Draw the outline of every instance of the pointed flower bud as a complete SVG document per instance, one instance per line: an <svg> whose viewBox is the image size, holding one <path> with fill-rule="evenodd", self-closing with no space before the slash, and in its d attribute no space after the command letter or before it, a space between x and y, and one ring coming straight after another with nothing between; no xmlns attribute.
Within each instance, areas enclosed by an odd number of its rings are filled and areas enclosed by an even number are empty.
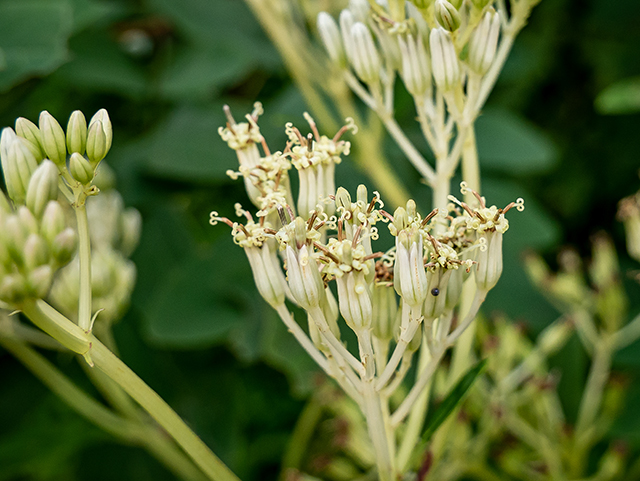
<svg viewBox="0 0 640 481"><path fill-rule="evenodd" d="M46 206L42 218L40 232L50 245L51 245L57 235L65 229L65 219L63 210L59 203L55 201L50 201Z"/></svg>
<svg viewBox="0 0 640 481"><path fill-rule="evenodd" d="M40 161L45 157L45 153L42 144L40 131L36 125L28 119L19 116L15 123L15 130L17 135L29 141L29 145L37 160Z"/></svg>
<svg viewBox="0 0 640 481"><path fill-rule="evenodd" d="M244 250L251 267L255 283L261 296L273 307L276 308L284 303L285 290L281 280L283 276L280 270L279 274L275 269L280 269L279 265L275 265L273 257L275 253L269 248L268 243L264 243L262 247L246 247Z"/></svg>
<svg viewBox="0 0 640 481"><path fill-rule="evenodd" d="M53 269L48 265L43 265L30 272L27 278L28 290L30 295L36 298L42 298L47 296L53 280Z"/></svg>
<svg viewBox="0 0 640 481"><path fill-rule="evenodd" d="M58 264L63 265L69 262L75 253L77 245L77 237L74 230L70 228L66 228L61 233L56 236L51 245L52 250L52 254Z"/></svg>
<svg viewBox="0 0 640 481"><path fill-rule="evenodd" d="M354 16L349 9L342 10L339 18L340 30L344 47L344 51L347 59L350 63L354 63L355 48L351 30L355 22Z"/></svg>
<svg viewBox="0 0 640 481"><path fill-rule="evenodd" d="M106 138L106 151L110 150L112 143L112 136L113 138L112 129L112 124L106 109L99 109L94 115L91 119L89 123L89 128L94 122L100 121Z"/></svg>
<svg viewBox="0 0 640 481"><path fill-rule="evenodd" d="M69 170L71 175L79 182L84 185L90 184L95 175L95 167L83 156L79 153L75 152L70 156L69 163Z"/></svg>
<svg viewBox="0 0 640 481"><path fill-rule="evenodd" d="M18 302L24 298L27 290L27 286L24 277L17 273L16 274L4 275L0 281L0 300L1 300L11 305Z"/></svg>
<svg viewBox="0 0 640 481"><path fill-rule="evenodd" d="M26 146L27 141L20 137L16 136L15 132L10 128L4 128L0 140L0 153L3 173L9 197L17 204L23 204L31 176L38 166L37 161L33 154Z"/></svg>
<svg viewBox="0 0 640 481"><path fill-rule="evenodd" d="M54 163L49 160L45 159L35 171L30 180L26 196L26 205L37 219L41 217L48 203L57 199L58 193L58 186L59 172Z"/></svg>
<svg viewBox="0 0 640 481"><path fill-rule="evenodd" d="M319 12L317 19L317 28L324 46L331 60L341 67L345 67L346 60L339 28L332 16L325 12Z"/></svg>
<svg viewBox="0 0 640 481"><path fill-rule="evenodd" d="M446 30L453 32L459 28L461 21L460 15L456 7L446 0L436 0L435 5L435 17L439 25Z"/></svg>
<svg viewBox="0 0 640 481"><path fill-rule="evenodd" d="M492 11L487 11L479 24L474 31L469 42L469 52L468 59L469 67L475 72L481 75L485 74L489 69L495 57L501 25L500 17L499 13Z"/></svg>
<svg viewBox="0 0 640 481"><path fill-rule="evenodd" d="M66 141L67 148L69 153L75 153L84 154L85 152L87 137L87 124L84 115L81 111L76 110L70 116L67 128Z"/></svg>
<svg viewBox="0 0 640 481"><path fill-rule="evenodd" d="M351 36L353 43L353 53L352 64L356 73L361 80L366 83L375 83L378 79L381 66L379 55L375 45L370 31L362 22L356 22L351 28Z"/></svg>
<svg viewBox="0 0 640 481"><path fill-rule="evenodd" d="M451 269L447 269L439 266L432 270L430 268L427 272L427 294L423 309L424 318L433 320L441 315L445 311L448 287L450 277L454 271Z"/></svg>
<svg viewBox="0 0 640 481"><path fill-rule="evenodd" d="M430 36L430 47L433 76L437 86L444 91L449 90L459 82L460 78L460 70L458 58L453 42L449 33L440 27L432 29Z"/></svg>
<svg viewBox="0 0 640 481"><path fill-rule="evenodd" d="M27 269L32 270L39 266L49 263L49 251L45 240L40 235L33 233L28 236L23 248L23 257Z"/></svg>
<svg viewBox="0 0 640 481"><path fill-rule="evenodd" d="M92 122L89 126L88 130L86 148L86 154L90 161L95 165L101 161L106 155L108 151L107 142L107 135L104 127L101 121L97 120Z"/></svg>
<svg viewBox="0 0 640 481"><path fill-rule="evenodd" d="M39 122L39 127L41 134L42 146L48 158L59 166L65 165L66 161L66 140L64 132L62 128L55 118L48 112L48 111L44 111L40 113Z"/></svg>
<svg viewBox="0 0 640 481"><path fill-rule="evenodd" d="M399 37L399 43L402 56L402 78L409 93L419 98L424 95L431 83L430 61L427 55L425 47L421 37L419 35L415 41L412 35L408 35L405 41Z"/></svg>
<svg viewBox="0 0 640 481"><path fill-rule="evenodd" d="M120 250L127 258L131 255L138 245L140 239L142 222L142 218L139 211L130 207L122 214L120 222L121 222L121 235Z"/></svg>

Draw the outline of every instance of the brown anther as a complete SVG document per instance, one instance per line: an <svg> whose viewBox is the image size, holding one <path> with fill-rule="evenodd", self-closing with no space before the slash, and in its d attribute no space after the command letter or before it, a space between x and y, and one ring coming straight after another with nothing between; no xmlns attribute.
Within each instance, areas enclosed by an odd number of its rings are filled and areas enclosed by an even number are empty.
<svg viewBox="0 0 640 481"><path fill-rule="evenodd" d="M314 223L317 218L317 211L314 210L311 215L307 222L307 229L309 232L312 228Z"/></svg>
<svg viewBox="0 0 640 481"><path fill-rule="evenodd" d="M323 252L330 259L337 264L341 263L339 259L332 253L323 245L316 241L314 241L313 245L319 250Z"/></svg>
<svg viewBox="0 0 640 481"><path fill-rule="evenodd" d="M366 212L368 214L370 214L373 210L377 201L378 201L378 198L374 196L369 205Z"/></svg>
<svg viewBox="0 0 640 481"><path fill-rule="evenodd" d="M278 189L282 175L282 171L281 170L277 172L275 180L275 189Z"/></svg>
<svg viewBox="0 0 640 481"><path fill-rule="evenodd" d="M314 226L313 225L313 229L317 230L317 231L321 229L326 223L325 221L322 221L320 222Z"/></svg>
<svg viewBox="0 0 640 481"><path fill-rule="evenodd" d="M355 249L357 245L362 229L362 225L359 225L355 232L353 236L352 244L352 248Z"/></svg>
<svg viewBox="0 0 640 481"><path fill-rule="evenodd" d="M425 217L421 223L421 227L427 226L425 225L438 214L438 208L434 209Z"/></svg>
<svg viewBox="0 0 640 481"><path fill-rule="evenodd" d="M344 239L343 232L343 219L339 219L337 223L337 231L338 229L337 236L338 240L341 241Z"/></svg>
<svg viewBox="0 0 640 481"><path fill-rule="evenodd" d="M267 144L265 138L261 136L261 143L265 156L270 156L271 154L270 149L269 149Z"/></svg>
<svg viewBox="0 0 640 481"><path fill-rule="evenodd" d="M319 141L320 139L320 135L318 130L316 124L311 117L308 116L307 119L316 141Z"/></svg>
<svg viewBox="0 0 640 481"><path fill-rule="evenodd" d="M264 228L264 232L272 235L276 235L277 233L277 231L273 229L269 228ZM264 217L261 217L261 222L263 221Z"/></svg>
<svg viewBox="0 0 640 481"><path fill-rule="evenodd" d="M247 237L251 237L250 233L248 232L243 224L238 224L239 227L244 233Z"/></svg>
<svg viewBox="0 0 640 481"><path fill-rule="evenodd" d="M486 208L486 204L484 199L477 191L473 190L471 190L471 191L476 199L477 199L481 207L482 208Z"/></svg>
<svg viewBox="0 0 640 481"><path fill-rule="evenodd" d="M389 220L389 221L394 222L394 217L390 214L384 210L380 209L379 211L381 215Z"/></svg>
<svg viewBox="0 0 640 481"><path fill-rule="evenodd" d="M363 261L367 261L369 260L383 257L384 253L382 252L376 252L363 257Z"/></svg>
<svg viewBox="0 0 640 481"><path fill-rule="evenodd" d="M434 249L436 254L439 255L439 247L438 249L439 244L437 240L431 235L427 233L426 235L428 240L430 241L433 246Z"/></svg>
<svg viewBox="0 0 640 481"><path fill-rule="evenodd" d="M279 205L276 207L282 226L284 226L288 224L286 217L285 211L283 207Z"/></svg>
<svg viewBox="0 0 640 481"><path fill-rule="evenodd" d="M292 220L295 218L295 214L293 211L293 210L290 205L286 204L285 207L287 211L289 214L290 219Z"/></svg>
<svg viewBox="0 0 640 481"><path fill-rule="evenodd" d="M348 125L344 125L334 136L332 140L333 143L337 143L341 137L345 132L349 130L349 126Z"/></svg>

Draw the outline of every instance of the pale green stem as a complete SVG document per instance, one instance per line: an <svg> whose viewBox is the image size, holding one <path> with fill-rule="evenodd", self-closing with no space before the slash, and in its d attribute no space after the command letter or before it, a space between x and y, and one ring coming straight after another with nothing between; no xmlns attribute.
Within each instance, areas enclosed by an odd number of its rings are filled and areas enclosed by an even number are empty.
<svg viewBox="0 0 640 481"><path fill-rule="evenodd" d="M614 334L612 342L614 350L619 350L624 348L638 340L640 337L640 315L637 315L636 317Z"/></svg>
<svg viewBox="0 0 640 481"><path fill-rule="evenodd" d="M91 329L92 300L91 285L91 253L89 229L85 202L76 200L74 207L77 222L78 238L78 250L80 270L79 283L79 298L78 325L85 331L89 332Z"/></svg>
<svg viewBox="0 0 640 481"><path fill-rule="evenodd" d="M413 452L417 444L423 429L424 422L426 418L431 387L431 376L425 388L418 397L411 409L406 425L406 429L397 454L397 462L398 472L404 472L407 468ZM418 366L416 376L418 380L423 372L428 367L431 360L431 353L423 341L420 350Z"/></svg>
<svg viewBox="0 0 640 481"><path fill-rule="evenodd" d="M175 447L169 439L164 438L162 433L156 432L151 428L123 418L115 414L80 389L54 366L37 352L20 341L0 335L0 345L10 352L33 374L57 396L80 415L100 428L125 442L146 447L157 459L177 476L186 480L200 481L206 479L203 475L182 452Z"/></svg>
<svg viewBox="0 0 640 481"><path fill-rule="evenodd" d="M602 338L600 342L595 346L592 363L576 421L575 436L576 443L580 446L588 444L589 440L584 439L584 435L594 423L600 410L604 390L609 377L611 367L612 355L611 341L610 338Z"/></svg>
<svg viewBox="0 0 640 481"><path fill-rule="evenodd" d="M72 322L42 300L25 302L21 307L25 315L33 322L73 351L83 355L87 360L113 380L139 404L168 433L203 472L213 481L240 481L229 469L200 439L168 405L125 364L110 351L94 336L85 332Z"/></svg>
<svg viewBox="0 0 640 481"><path fill-rule="evenodd" d="M364 412L368 427L370 437L373 443L378 471L379 481L391 481L395 480L395 476L384 418L379 394L375 389L373 379L369 380L363 380L363 396Z"/></svg>

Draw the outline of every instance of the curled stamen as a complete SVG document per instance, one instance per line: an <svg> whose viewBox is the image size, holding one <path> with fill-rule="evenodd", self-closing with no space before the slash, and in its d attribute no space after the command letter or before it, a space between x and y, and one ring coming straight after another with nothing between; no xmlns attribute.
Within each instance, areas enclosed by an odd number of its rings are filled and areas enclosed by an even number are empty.
<svg viewBox="0 0 640 481"><path fill-rule="evenodd" d="M319 133L315 122L308 112L303 112L303 116L307 122L308 122L313 133L314 137L316 141L320 141L320 135Z"/></svg>
<svg viewBox="0 0 640 481"><path fill-rule="evenodd" d="M337 143L344 133L350 130L353 135L357 134L358 128L353 118L349 117L345 118L346 124L336 133L331 142Z"/></svg>
<svg viewBox="0 0 640 481"><path fill-rule="evenodd" d="M471 209L466 203L462 202L452 195L447 195L447 199L461 207L471 216L473 217L474 213Z"/></svg>
<svg viewBox="0 0 640 481"><path fill-rule="evenodd" d="M390 214L387 212L381 209L379 211L383 218L387 219L387 221L394 222L394 217Z"/></svg>
<svg viewBox="0 0 640 481"><path fill-rule="evenodd" d="M329 258L334 262L339 265L341 263L339 258L332 253L323 245L316 241L313 244L317 249L321 251Z"/></svg>
<svg viewBox="0 0 640 481"><path fill-rule="evenodd" d="M524 204L524 200L523 198L519 198L514 202L512 202L509 204L503 209L501 211L503 214L507 212L512 208L516 208L519 212L522 212L525 208Z"/></svg>
<svg viewBox="0 0 640 481"><path fill-rule="evenodd" d="M263 106L261 102L258 101L253 104L254 109L251 114L255 121L258 117L264 113L264 111Z"/></svg>
<svg viewBox="0 0 640 481"><path fill-rule="evenodd" d="M355 232L353 236L352 247L354 249L355 249L358 243L359 238L362 230L362 225L359 225Z"/></svg>
<svg viewBox="0 0 640 481"><path fill-rule="evenodd" d="M251 222L253 221L253 217L252 216L249 212L242 208L242 205L239 203L234 204L234 205L236 216L241 217L243 216L247 218L247 220Z"/></svg>
<svg viewBox="0 0 640 481"><path fill-rule="evenodd" d="M434 209L425 217L421 223L421 227L427 226L425 225L438 214L439 210L437 208L435 209Z"/></svg>
<svg viewBox="0 0 640 481"><path fill-rule="evenodd" d="M217 211L211 211L210 214L210 222L209 220L210 225L214 226L218 224L218 222L222 222L226 224L232 228L233 230L234 226L234 223L229 219L225 217L219 217L219 215Z"/></svg>
<svg viewBox="0 0 640 481"><path fill-rule="evenodd" d="M226 171L226 175L230 177L232 180L236 180L243 174L240 172L234 171L230 169Z"/></svg>
<svg viewBox="0 0 640 481"><path fill-rule="evenodd" d="M231 111L229 106L225 104L223 108L224 113L227 119L227 126L230 130L234 131L232 127L236 125L236 122L232 115Z"/></svg>

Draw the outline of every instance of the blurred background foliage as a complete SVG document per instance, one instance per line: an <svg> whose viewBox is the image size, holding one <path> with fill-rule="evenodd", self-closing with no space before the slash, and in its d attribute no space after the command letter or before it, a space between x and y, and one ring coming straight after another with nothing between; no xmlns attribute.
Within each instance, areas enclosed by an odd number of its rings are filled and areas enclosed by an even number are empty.
<svg viewBox="0 0 640 481"><path fill-rule="evenodd" d="M223 227L210 228L207 214L213 209L232 216L234 201L247 202L241 182L232 182L224 173L237 165L235 156L216 135L217 127L223 124L222 104L229 103L239 118L259 98L265 105L261 129L273 151L284 147L284 122L302 123L303 102L276 52L242 0L0 0L0 125L10 126L18 115L34 120L43 108L62 121L76 108L89 115L105 106L114 123L114 145L106 161L114 168L126 203L139 209L144 219L142 242L134 257L139 272L131 309L115 330L123 359L168 401L239 476L246 481L275 479L290 431L317 377L314 367L254 289L248 264ZM499 285L487 299L485 313L500 311L537 332L558 316L522 273L521 253L528 248L544 253L552 262L561 245L570 244L587 256L590 236L603 229L612 234L620 253L624 252L623 234L615 218L617 200L638 190L640 158L640 3L634 0L542 0L518 40L489 104L476 125L485 194L491 203L504 204L516 197L525 197L528 210L512 217L511 231L505 239L505 270ZM172 479L170 475L142 450L121 445L70 411L8 354L0 351L0 480L111 480ZM553 361L562 371L561 391L568 413L574 412L586 376L587 357L574 341ZM612 434L634 450L640 449L640 418L633 406L640 404L640 388L629 393L628 408ZM399 151L389 141L387 155L425 212L430 195ZM640 380L640 342L621 352L614 367L631 380ZM399 86L398 117L412 137L420 138L407 97ZM348 160L338 168L338 182L352 190L367 178ZM57 355L54 360L88 389L77 364L69 356ZM640 286L625 278L634 314L640 307ZM623 273L635 267L622 253Z"/></svg>

